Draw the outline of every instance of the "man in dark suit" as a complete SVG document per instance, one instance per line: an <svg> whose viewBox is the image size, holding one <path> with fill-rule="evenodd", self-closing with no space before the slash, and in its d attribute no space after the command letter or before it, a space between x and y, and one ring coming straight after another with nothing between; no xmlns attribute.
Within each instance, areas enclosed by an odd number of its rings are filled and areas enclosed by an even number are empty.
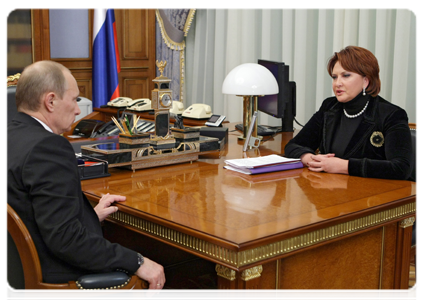
<svg viewBox="0 0 423 300"><path fill-rule="evenodd" d="M80 110L77 104L79 93L76 81L69 70L60 64L50 61L40 61L29 66L24 70L17 85L16 98L18 113L8 125L8 202L21 218L27 227L35 243L40 259L44 281L50 283L61 283L75 280L83 274L121 270L136 275L149 282L151 289L161 289L165 282L163 267L138 253L117 244L113 244L103 238L100 223L111 213L117 211L117 207L110 205L116 201L124 201L126 197L114 195L104 195L94 210L82 192L74 151L69 142L59 134L69 130Z"/></svg>

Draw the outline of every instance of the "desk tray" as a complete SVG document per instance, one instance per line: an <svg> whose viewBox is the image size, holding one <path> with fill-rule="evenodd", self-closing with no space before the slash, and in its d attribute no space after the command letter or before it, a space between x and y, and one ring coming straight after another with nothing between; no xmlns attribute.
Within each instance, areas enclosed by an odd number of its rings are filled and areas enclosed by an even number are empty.
<svg viewBox="0 0 423 300"><path fill-rule="evenodd" d="M108 162L97 158L86 155L77 154L76 157L77 158L78 170L80 176L80 180L83 180L110 176L110 173L108 173Z"/></svg>

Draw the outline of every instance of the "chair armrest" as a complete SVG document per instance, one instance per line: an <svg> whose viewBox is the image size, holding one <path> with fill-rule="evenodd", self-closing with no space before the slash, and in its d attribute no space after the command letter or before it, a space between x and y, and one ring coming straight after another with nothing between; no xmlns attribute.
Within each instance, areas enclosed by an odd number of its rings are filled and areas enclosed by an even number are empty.
<svg viewBox="0 0 423 300"><path fill-rule="evenodd" d="M38 284L38 298L45 299L75 299L108 295L131 292L134 300L140 300L144 299L144 290L147 286L147 283L136 275L133 275L130 279L129 283L116 287L88 289L85 289L74 281L70 281L66 283L55 284L42 282Z"/></svg>
<svg viewBox="0 0 423 300"><path fill-rule="evenodd" d="M83 289L117 289L122 287L128 284L132 277L123 272L111 272L109 273L103 273L84 275L78 278L76 282L78 288Z"/></svg>

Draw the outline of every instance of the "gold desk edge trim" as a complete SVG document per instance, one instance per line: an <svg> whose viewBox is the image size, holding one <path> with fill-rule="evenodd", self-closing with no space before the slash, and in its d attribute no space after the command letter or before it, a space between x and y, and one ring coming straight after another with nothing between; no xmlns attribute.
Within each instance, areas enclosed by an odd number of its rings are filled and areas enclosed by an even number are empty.
<svg viewBox="0 0 423 300"><path fill-rule="evenodd" d="M367 228L405 216L416 211L416 202L401 206L364 217L304 234L266 245L238 252L230 250L225 248L200 239L154 223L119 211L109 216L109 218L133 227L139 230L156 236L178 245L189 249L237 268L254 263L316 244L322 242L346 235L362 229Z"/></svg>

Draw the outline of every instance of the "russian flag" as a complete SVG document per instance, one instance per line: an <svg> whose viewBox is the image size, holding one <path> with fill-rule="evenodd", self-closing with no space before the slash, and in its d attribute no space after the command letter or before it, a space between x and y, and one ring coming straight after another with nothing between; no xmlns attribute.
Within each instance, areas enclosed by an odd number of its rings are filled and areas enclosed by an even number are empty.
<svg viewBox="0 0 423 300"><path fill-rule="evenodd" d="M93 83L93 96L92 103L93 107L99 107L106 104L109 101L115 98L119 97L119 89L118 74L120 71L120 65L118 49L114 9L95 9L94 14L93 39L93 73L92 77Z"/></svg>

